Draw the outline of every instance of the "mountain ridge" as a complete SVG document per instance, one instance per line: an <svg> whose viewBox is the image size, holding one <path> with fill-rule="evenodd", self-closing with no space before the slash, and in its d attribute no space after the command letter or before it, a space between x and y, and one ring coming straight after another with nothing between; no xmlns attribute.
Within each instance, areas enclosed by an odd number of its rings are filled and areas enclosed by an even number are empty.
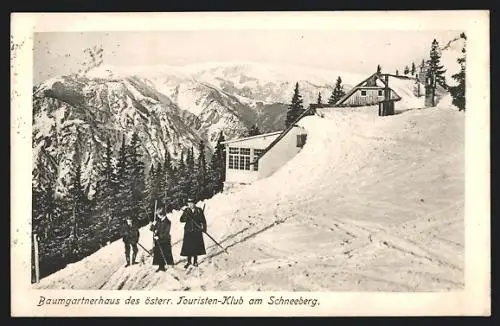
<svg viewBox="0 0 500 326"><path fill-rule="evenodd" d="M196 151L199 141L206 141L209 156L220 133L229 139L245 136L249 128L256 124L262 133L282 130L287 107L292 97L295 83L299 83L299 89L305 107L316 102L320 92L325 103L333 89L337 77L341 77L346 91L369 75L336 70L313 68L283 63L261 63L250 61L233 61L229 62L209 62L180 66L165 65L126 67L101 65L78 75L57 76L35 86L33 90L33 161L36 161L41 148L58 164L69 164L72 144L76 141L74 131L81 129L82 142L90 142L88 146L81 146L86 151L94 151L93 155L84 154L87 164L102 157L104 139L109 137L114 145L120 143L119 138L133 131L139 132L147 165L161 162L167 149L175 160L180 157L180 153L193 147ZM453 73L462 38L458 37L449 41L443 48L443 62L447 66L447 73ZM56 174L61 178L67 168L62 167ZM86 170L93 170L89 165Z"/></svg>

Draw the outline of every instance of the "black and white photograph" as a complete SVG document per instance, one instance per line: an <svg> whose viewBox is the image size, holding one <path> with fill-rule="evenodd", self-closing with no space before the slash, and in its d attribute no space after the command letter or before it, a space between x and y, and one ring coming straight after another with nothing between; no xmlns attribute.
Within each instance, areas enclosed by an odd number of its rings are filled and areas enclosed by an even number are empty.
<svg viewBox="0 0 500 326"><path fill-rule="evenodd" d="M186 293L247 292L306 293L301 298L312 308L314 293L453 293L467 290L466 232L466 157L466 129L469 116L489 111L489 104L471 105L469 44L477 42L467 26L435 24L436 28L376 28L353 28L359 21L332 30L303 23L287 28L203 28L154 29L129 28L50 30L32 32L31 93L24 95L31 104L31 135L31 213L23 243L29 243L31 280L24 280L32 290L86 290L98 297L101 291L173 291ZM278 294L275 305L288 303ZM489 221L489 216L475 216L480 222ZM475 173L489 174L481 165ZM27 188L22 195L25 202L30 194ZM428 21L440 21L429 13Z"/></svg>

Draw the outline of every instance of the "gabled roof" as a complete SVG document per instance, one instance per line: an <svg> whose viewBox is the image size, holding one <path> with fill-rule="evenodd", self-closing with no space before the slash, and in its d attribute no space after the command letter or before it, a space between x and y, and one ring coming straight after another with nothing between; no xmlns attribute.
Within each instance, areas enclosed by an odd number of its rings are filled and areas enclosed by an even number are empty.
<svg viewBox="0 0 500 326"><path fill-rule="evenodd" d="M280 133L283 131L277 131L275 132L274 132L263 134L252 136L235 139L230 140L222 142L220 143L223 144L227 144L252 139L264 137L275 135Z"/></svg>
<svg viewBox="0 0 500 326"><path fill-rule="evenodd" d="M385 77L385 75L396 78L401 79L411 79L416 80L417 78L413 76L403 75L398 75L386 73L387 74L383 74Z"/></svg>
<svg viewBox="0 0 500 326"><path fill-rule="evenodd" d="M339 100L335 105L336 106L340 105L359 89L362 88L365 83L374 78L376 79L374 80L378 79L385 85L383 86L388 86L383 78L381 78L385 75L376 72L368 77L367 78L356 85ZM390 90L395 94L398 99L398 100L402 98L392 89ZM372 87L374 86L369 86Z"/></svg>
<svg viewBox="0 0 500 326"><path fill-rule="evenodd" d="M309 115L310 112L314 112L314 108L310 106L308 109L307 109L288 127L272 142L266 148L261 155L252 162L251 161L250 165L254 164L261 158L273 147L291 130L295 127L296 127L297 122L304 117L304 116Z"/></svg>

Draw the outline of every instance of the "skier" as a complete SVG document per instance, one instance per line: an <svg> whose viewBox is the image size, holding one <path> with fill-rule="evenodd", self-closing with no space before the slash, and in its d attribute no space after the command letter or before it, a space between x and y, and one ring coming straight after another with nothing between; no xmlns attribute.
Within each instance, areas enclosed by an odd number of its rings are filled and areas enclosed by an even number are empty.
<svg viewBox="0 0 500 326"><path fill-rule="evenodd" d="M181 256L187 256L188 261L184 268L188 268L192 263L192 258L194 258L193 265L198 266L197 256L206 254L202 231L203 232L207 232L207 227L206 220L203 212L201 208L195 206L193 199L188 199L188 206L184 211L180 219L181 224L185 222L183 242L181 252Z"/></svg>
<svg viewBox="0 0 500 326"><path fill-rule="evenodd" d="M157 209L156 214L159 219L152 222L150 229L154 234L154 247L153 256L153 265L157 265L159 266L156 272L162 271L166 271L165 264L172 266L174 265L174 262L171 247L171 236L170 238L171 221L167 217L162 208L161 207Z"/></svg>
<svg viewBox="0 0 500 326"><path fill-rule="evenodd" d="M132 248L132 265L136 264L135 260L137 255L138 249L137 244L140 236L139 231L133 220L131 216L127 216L126 223L122 226L121 230L121 234L125 247L126 264L125 267L130 266L130 248Z"/></svg>

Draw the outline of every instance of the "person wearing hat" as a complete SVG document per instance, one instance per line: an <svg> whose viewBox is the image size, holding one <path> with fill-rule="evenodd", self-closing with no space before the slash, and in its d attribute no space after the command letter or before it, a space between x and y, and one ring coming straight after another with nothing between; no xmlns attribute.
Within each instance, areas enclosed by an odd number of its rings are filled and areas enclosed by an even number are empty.
<svg viewBox="0 0 500 326"><path fill-rule="evenodd" d="M126 223L122 226L121 230L121 234L125 247L126 264L125 267L131 266L130 265L131 260L133 265L137 263L135 262L138 251L137 242L138 244L140 234L138 228L135 224L131 216L127 216ZM132 247L132 259L130 259L130 250Z"/></svg>
<svg viewBox="0 0 500 326"><path fill-rule="evenodd" d="M156 272L166 271L165 266L167 264L173 267L174 263L171 247L171 239L170 235L171 225L171 221L167 217L162 207L159 207L156 212L158 219L153 222L150 228L154 234L153 238L155 243L153 251L153 265L157 265L159 266Z"/></svg>
<svg viewBox="0 0 500 326"><path fill-rule="evenodd" d="M183 245L182 243L181 256L187 257L187 264L183 267L188 268L193 262L194 266L198 266L197 255L205 255L206 253L203 237L203 232L207 232L207 223L202 209L194 205L193 199L189 198L188 201L188 207L184 210L180 220L181 223L185 223L184 230Z"/></svg>

